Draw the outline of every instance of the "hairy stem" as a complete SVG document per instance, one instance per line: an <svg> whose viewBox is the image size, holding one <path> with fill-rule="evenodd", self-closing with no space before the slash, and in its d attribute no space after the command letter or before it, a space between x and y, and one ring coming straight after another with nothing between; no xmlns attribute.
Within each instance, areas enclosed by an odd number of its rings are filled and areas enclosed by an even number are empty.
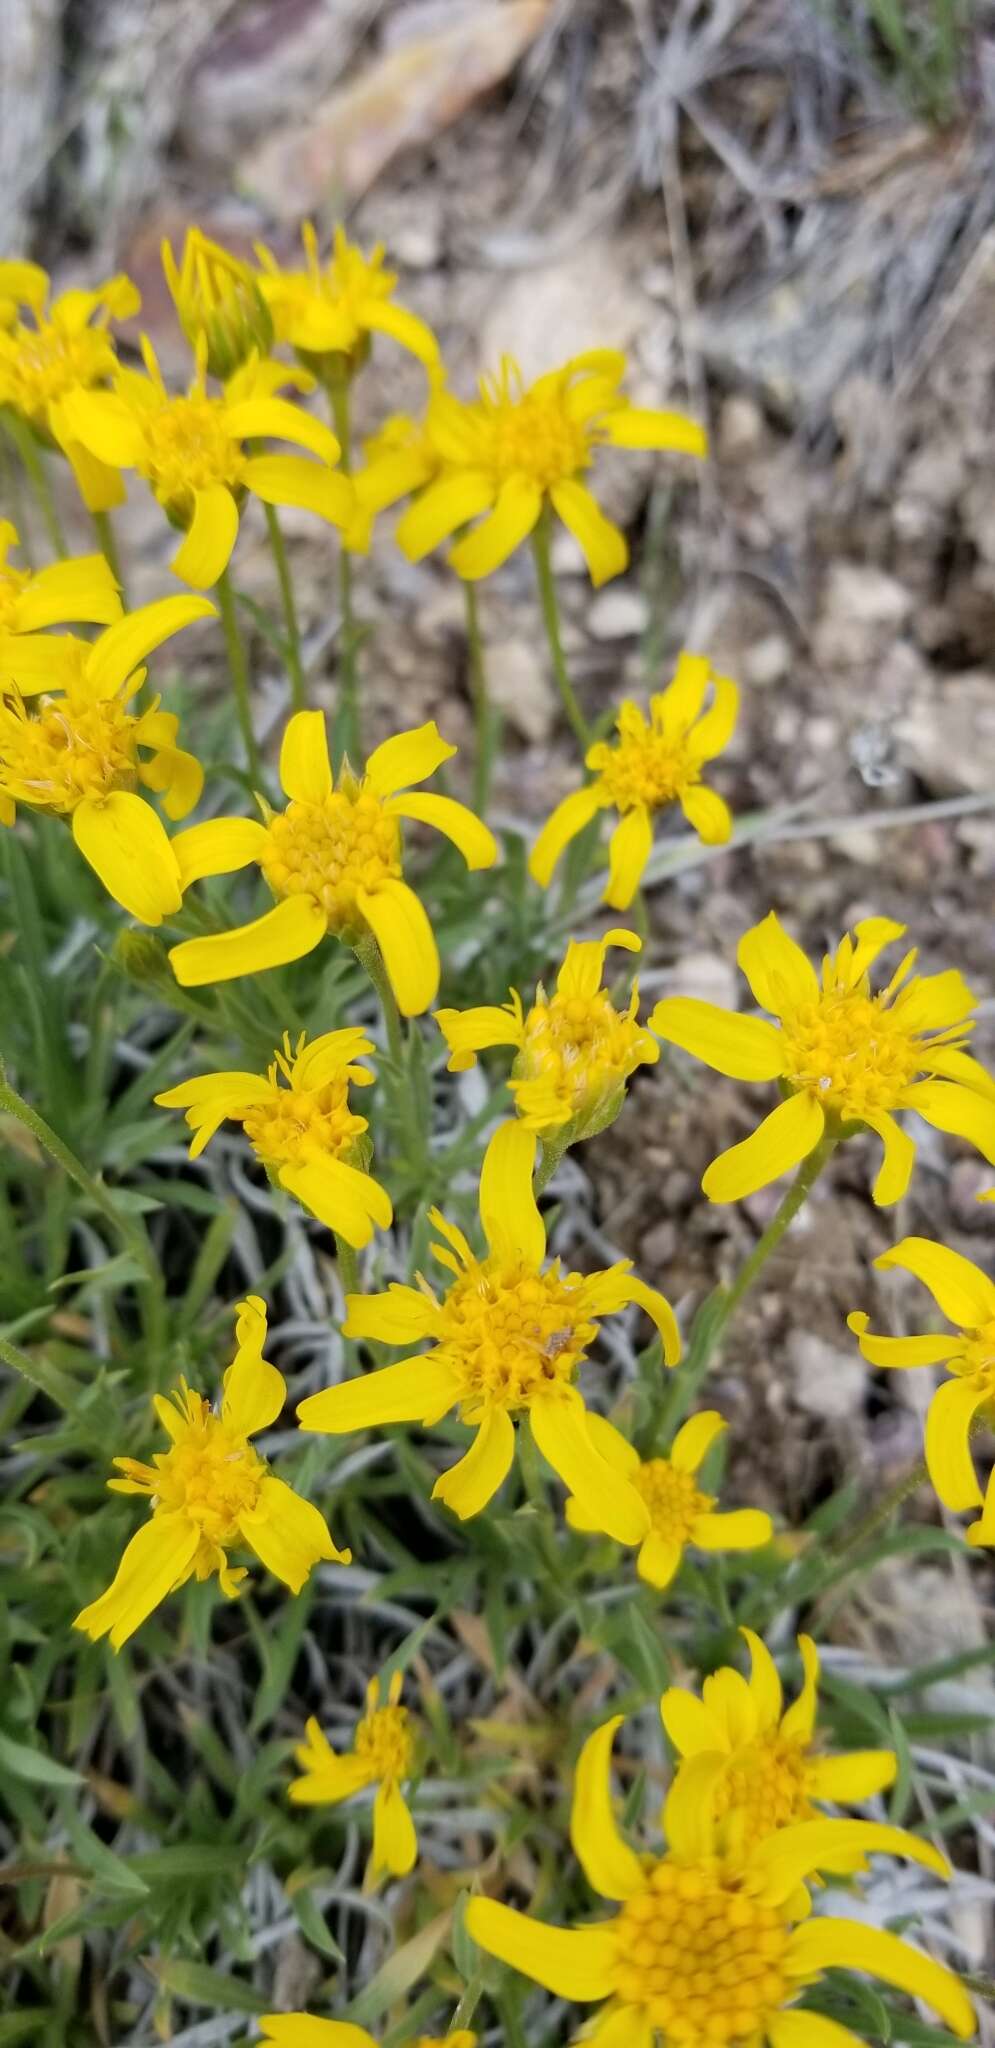
<svg viewBox="0 0 995 2048"><path fill-rule="evenodd" d="M279 585L285 630L287 667L290 683L292 709L295 713L307 707L307 693L301 651L300 631L295 596L284 539L276 506L266 503L264 509L270 546Z"/></svg>
<svg viewBox="0 0 995 2048"><path fill-rule="evenodd" d="M261 779L261 763L252 723L248 661L237 618L233 589L226 569L215 586L224 636L230 676L235 698L236 709L250 776L257 784Z"/></svg>
<svg viewBox="0 0 995 2048"><path fill-rule="evenodd" d="M533 549L542 614L553 666L554 676L566 716L581 747L586 751L590 743L590 734L570 680L562 644L559 607L550 558L550 519L548 507L544 505L533 535Z"/></svg>

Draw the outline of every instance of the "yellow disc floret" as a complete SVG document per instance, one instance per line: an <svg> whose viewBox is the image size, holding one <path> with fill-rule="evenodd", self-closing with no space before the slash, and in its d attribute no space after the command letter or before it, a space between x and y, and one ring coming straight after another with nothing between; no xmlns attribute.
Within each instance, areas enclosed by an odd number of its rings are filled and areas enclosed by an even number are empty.
<svg viewBox="0 0 995 2048"><path fill-rule="evenodd" d="M18 696L0 705L0 789L11 798L68 815L85 799L102 799L113 790L134 789L137 780L136 731L139 721L129 713L118 697L98 698L83 683L71 684L63 696L39 699L37 710L28 708Z"/></svg>
<svg viewBox="0 0 995 2048"><path fill-rule="evenodd" d="M726 2044L759 2040L767 2018L783 2001L789 1984L782 1965L791 1932L780 1909L759 1902L716 1870L683 1867L668 1859L658 1862L648 1875L646 1888L625 1902L616 1924L619 1954L617 1992L625 2004L643 2008L670 2048L726 2048Z"/></svg>
<svg viewBox="0 0 995 2048"><path fill-rule="evenodd" d="M645 1502L650 1514L652 1529L667 1542L686 1544L692 1541L699 1518L712 1512L716 1498L699 1491L693 1471L679 1469L670 1459L656 1458L641 1463L632 1473L632 1483Z"/></svg>
<svg viewBox="0 0 995 2048"><path fill-rule="evenodd" d="M597 1329L596 1323L584 1320L584 1303L578 1296L580 1276L562 1275L557 1261L543 1274L525 1265L491 1259L471 1262L448 1293L441 1310L438 1342L461 1378L464 1413L471 1420L482 1400L515 1412L540 1394L569 1384Z"/></svg>
<svg viewBox="0 0 995 2048"><path fill-rule="evenodd" d="M963 1043L970 1012L953 1027L936 1032L926 1032L914 1014L907 1022L901 1002L892 1003L897 987L909 972L915 956L910 954L887 989L872 997L864 987L838 987L826 976L819 998L784 1013L781 1026L785 1038L784 1077L794 1089L815 1093L823 1108L848 1121L898 1107L909 1084L929 1066L930 1049Z"/></svg>
<svg viewBox="0 0 995 2048"><path fill-rule="evenodd" d="M182 1381L174 1401L179 1420L177 1436L169 1451L155 1457L155 1514L180 1511L200 1528L203 1541L210 1546L228 1547L239 1539L239 1518L256 1507L267 1466L243 1434L229 1428L204 1397L192 1391ZM116 1460L122 1470L131 1470L130 1461Z"/></svg>
<svg viewBox="0 0 995 2048"><path fill-rule="evenodd" d="M378 1780L400 1780L410 1775L414 1748L408 1708L394 1703L369 1710L357 1726L354 1741L354 1754L368 1766L371 1776Z"/></svg>
<svg viewBox="0 0 995 2048"><path fill-rule="evenodd" d="M376 795L348 777L341 784L320 802L292 801L284 812L269 818L268 845L260 865L275 895L282 898L300 895L309 896L325 915L328 932L343 938L362 930L364 922L358 899L360 891L375 892L387 881L402 878L400 826Z"/></svg>
<svg viewBox="0 0 995 2048"><path fill-rule="evenodd" d="M145 445L137 465L168 513L181 525L189 523L196 493L221 485L235 491L244 481L246 460L238 440L229 432L226 422L227 403L207 396L197 395L169 399L160 409L139 415Z"/></svg>
<svg viewBox="0 0 995 2048"><path fill-rule="evenodd" d="M19 414L41 428L47 427L49 408L70 393L107 382L117 369L114 345L104 326L71 327L39 317L37 325L19 322L6 334L1 365L4 398Z"/></svg>
<svg viewBox="0 0 995 2048"><path fill-rule="evenodd" d="M703 762L688 731L664 732L657 720L647 720L639 706L627 699L621 706L617 723L619 736L616 742L599 742L588 752L588 766L598 775L612 804L623 813L640 804L653 811L678 799L687 788L701 782Z"/></svg>
<svg viewBox="0 0 995 2048"><path fill-rule="evenodd" d="M483 466L499 485L512 475L530 475L544 491L590 466L592 445L600 438L595 427L572 417L566 401L570 381L566 374L542 379L537 385L523 391L520 367L511 357L504 357L499 374L482 380L478 414L481 430L479 451Z"/></svg>
<svg viewBox="0 0 995 2048"><path fill-rule="evenodd" d="M511 1085L520 1111L535 1122L537 1112L550 1125L570 1120L611 1100L637 1065L653 1056L653 1043L637 1020L638 992L634 990L627 1012L618 1012L606 990L599 988L592 995L555 993L549 999L540 987L535 1003L524 1018L521 1049L513 1065Z"/></svg>

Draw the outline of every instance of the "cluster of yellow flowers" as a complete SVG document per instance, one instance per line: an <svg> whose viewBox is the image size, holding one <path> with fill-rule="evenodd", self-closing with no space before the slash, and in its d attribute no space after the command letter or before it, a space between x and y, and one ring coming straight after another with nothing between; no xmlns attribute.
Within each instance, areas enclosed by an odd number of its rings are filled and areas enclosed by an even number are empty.
<svg viewBox="0 0 995 2048"><path fill-rule="evenodd" d="M581 355L527 387L510 360L467 402L451 393L434 336L394 299L395 277L338 233L327 263L307 229L301 269L283 269L265 249L247 266L194 231L165 271L194 357L188 390L171 394L146 339L141 370L121 364L109 326L139 306L128 279L55 297L35 265L0 263L0 407L70 465L86 508L104 519L132 473L144 479L181 537L171 570L205 596L174 595L129 612L103 552L37 570L12 566L13 526L0 526L0 824L24 805L68 819L75 844L118 904L148 927L177 918L197 882L258 867L273 902L248 924L178 937L168 954L177 985L191 989L285 966L332 938L357 953L392 1016L421 1017L438 998L440 955L423 901L405 874L404 824L435 827L475 871L496 863L500 847L484 819L448 795L420 791L455 753L432 721L384 740L359 767L332 757L324 714L300 704L285 726L278 762L285 806L168 829L141 789L177 824L201 798L203 767L177 744L178 719L144 694L148 655L194 622L232 609L227 574L245 501L306 508L362 552L378 515L407 499L395 540L411 561L450 540L452 569L471 584L532 538L543 594L553 513L578 541L596 585L626 568L627 546L586 483L599 446L705 454L702 430L682 415L637 407L623 392L624 359L611 349ZM871 970L905 928L881 916L864 920L815 969L772 913L741 938L738 957L761 1017L669 995L642 1021L637 980L618 1006L604 982L607 949L640 950L634 930L569 940L553 992L510 990L508 1003L434 1012L452 1071L467 1070L485 1049L510 1047L509 1114L490 1135L479 1175L480 1250L434 1207L432 1254L445 1277L346 1295L345 1338L406 1353L302 1400L300 1428L329 1435L456 1416L473 1434L432 1495L464 1521L485 1509L509 1476L521 1427L563 1484L567 1524L630 1548L649 1587L669 1587L687 1548L740 1551L769 1543L772 1519L756 1507L723 1512L699 1481L724 1419L706 1408L646 1456L584 1397L577 1379L607 1317L635 1307L654 1325L664 1365L677 1368L683 1348L673 1307L623 1260L590 1274L551 1261L537 1194L563 1152L613 1121L634 1073L672 1045L733 1079L779 1085L780 1100L751 1135L711 1163L702 1184L712 1202L736 1202L797 1166L813 1174L840 1142L871 1131L884 1148L873 1200L894 1205L909 1187L915 1145L898 1114L911 1111L995 1161L995 1082L967 1051L976 1001L957 971L917 976L913 950L876 992ZM752 1677L721 1669L697 1697L674 1688L662 1700L663 1724L680 1760L664 1811L665 1853L637 1852L617 1828L608 1785L614 1718L584 1744L576 1774L570 1837L585 1875L617 1909L612 1919L573 1931L542 1926L494 1899L474 1899L467 1924L480 1945L562 1997L607 2004L591 2036L602 2048L843 2048L855 2035L794 2002L825 1968L848 1963L928 2001L958 2037L974 2030L969 2001L948 1971L864 1922L809 1916L809 1881L859 1871L873 1850L904 1854L945 1875L945 1860L918 1838L875 1823L825 1818L819 1803L861 1800L892 1782L890 1753L823 1759L813 1750L817 1653L803 1636L804 1688L786 1714L771 1654L749 1633ZM229 1553L248 1550L296 1594L319 1562L349 1565L318 1509L275 1475L251 1441L283 1413L287 1384L265 1357L266 1306L253 1295L236 1308L236 1348L217 1406L185 1383L153 1404L169 1445L148 1464L121 1456L111 1488L152 1503L109 1587L77 1615L76 1628L119 1649L174 1589L212 1574L233 1598L247 1575ZM349 1025L314 1037L286 1032L266 1072L209 1071L158 1094L161 1107L185 1111L193 1157L233 1120L274 1182L354 1252L394 1216L349 1090L372 1083L373 1038ZM739 692L703 655L683 652L665 690L618 708L616 737L584 736L588 780L557 805L531 849L529 874L546 889L567 846L606 810L614 814L603 899L621 913L637 898L659 813L676 805L704 843L727 841L732 817L701 775L732 738ZM862 1312L849 1320L871 1365L951 1365L928 1415L925 1456L938 1495L955 1511L983 1507L969 1541L995 1544L995 1484L984 1505L967 1439L974 1416L995 1402L995 1283L949 1248L908 1237L877 1262L921 1278L957 1334L874 1337ZM376 1679L347 1756L309 1720L290 1799L323 1806L375 1786L370 1882L412 1870L418 1846L403 1788L418 1771L419 1741L391 1672L384 1702ZM426 371L425 416L389 420L352 469L347 391L379 334L407 349ZM283 2048L369 2048L363 2029L301 2014L263 2020L265 2037ZM319 389L329 398L334 431L301 402Z"/></svg>

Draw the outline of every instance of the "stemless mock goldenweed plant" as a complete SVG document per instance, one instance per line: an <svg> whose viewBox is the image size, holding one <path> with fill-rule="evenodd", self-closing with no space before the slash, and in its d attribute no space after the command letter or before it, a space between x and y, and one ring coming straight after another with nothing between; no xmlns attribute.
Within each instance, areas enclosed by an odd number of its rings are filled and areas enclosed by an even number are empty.
<svg viewBox="0 0 995 2048"><path fill-rule="evenodd" d="M730 840L731 811L706 777L734 736L740 692L702 653L679 653L671 682L586 716L569 675L550 548L556 518L578 541L594 585L626 570L630 540L599 502L602 449L707 455L695 421L629 398L620 351L576 353L527 385L510 357L469 402L455 396L435 335L404 303L383 252L304 226L301 256L234 253L193 226L162 269L195 369L185 388L111 330L140 307L128 278L57 294L36 264L0 263L0 423L36 502L22 529L0 520L0 887L14 915L0 943L0 1342L6 1425L0 1534L10 1624L0 1632L0 1775L12 2037L63 2044L240 2035L279 2048L526 2048L568 2035L604 2048L862 2048L864 2037L930 2046L975 2032L969 1988L915 1937L973 1964L973 1911L939 1922L936 1882L989 1794L982 1764L960 1758L976 1720L923 1690L951 1665L839 1673L808 1631L880 1557L909 1562L891 1517L928 1472L946 1507L981 1511L966 1540L995 1546L995 1485L974 1464L995 1406L995 1283L951 1247L909 1235L875 1262L921 1279L951 1326L943 1335L876 1335L862 1309L848 1318L869 1366L948 1366L926 1419L926 1458L854 1517L849 1479L801 1528L787 1526L772 1427L761 1481L740 1464L721 1398L759 1399L742 1360L704 1392L733 1320L841 1140L870 1129L885 1147L874 1199L905 1197L916 1161L907 1110L995 1161L995 1083L969 1050L978 1004L957 970L877 978L877 957L904 927L867 917L815 969L772 914L742 937L738 955L762 1018L667 994L645 1019L633 955L656 993L673 935L665 893L643 894L658 817L673 809L708 848ZM399 503L399 572L445 543L465 608L473 803L416 677L385 738L362 691L371 633L353 606L375 518ZM577 752L532 850L505 802L475 585L530 541L551 669ZM777 1084L781 1104L705 1173L706 1195L731 1203L798 1169L736 1272L706 1291L724 1228L658 1198L657 1123L672 1107L672 1046L731 1078ZM108 522L129 474L144 479L179 536L173 574L215 594L229 681L183 697L183 748L173 678L149 695L148 657L216 606L188 593L127 610L129 521ZM327 677L302 630L280 505L307 509L342 537L317 601L333 619ZM230 566L242 514L262 502L273 587L236 592ZM414 359L412 414L377 409L376 338ZM101 552L70 555L59 516L74 482ZM640 930L583 919L608 817L606 901ZM642 1788L659 1782L665 1848L634 1839ZM900 1891L859 1890L882 1856L908 1859ZM914 1541L943 1570L958 1536L924 1521ZM619 1705L630 1785L618 1817L610 1776ZM125 913L167 933L133 931L83 878L74 844ZM888 1796L910 1830L837 1811ZM604 1183L583 1175L630 1096ZM266 721L259 717L249 625L267 646ZM574 1774L569 1845L558 1834L567 1767L596 1715ZM360 371L370 402L358 461L349 407ZM796 1640L803 1678L786 1697L775 1656ZM955 1659L959 1683L991 1656L983 1646ZM291 714L271 735L278 668ZM35 512L60 561L38 560ZM616 1245L635 1232L642 1279ZM705 858L684 833L679 864Z"/></svg>

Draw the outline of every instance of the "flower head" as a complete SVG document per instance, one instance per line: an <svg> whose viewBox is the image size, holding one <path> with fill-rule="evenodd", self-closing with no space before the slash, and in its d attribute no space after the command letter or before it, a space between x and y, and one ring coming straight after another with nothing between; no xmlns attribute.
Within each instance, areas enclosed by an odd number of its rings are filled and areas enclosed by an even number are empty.
<svg viewBox="0 0 995 2048"><path fill-rule="evenodd" d="M865 1800L893 1784L898 1760L890 1750L871 1750L830 1757L821 1756L814 1745L819 1659L815 1643L806 1634L798 1637L805 1679L798 1698L784 1711L781 1681L769 1651L753 1630L740 1630L750 1648L751 1679L726 1666L705 1679L700 1700L685 1688L669 1687L660 1702L663 1725L680 1758L687 1760L706 1754L723 1757L727 1765L714 1790L716 1818L727 1822L729 1835L747 1851L774 1831L818 1818L817 1802L848 1804Z"/></svg>
<svg viewBox="0 0 995 2048"><path fill-rule="evenodd" d="M139 783L161 797L167 817L185 817L200 795L204 774L198 760L177 746L178 719L158 709L158 698L140 715L127 708L146 675L143 664L149 652L186 625L215 612L204 597L175 597L150 604L114 622L92 644L29 633L9 644L6 665L13 678L8 696L0 699L0 824L12 825L18 802L67 817L78 848L114 899L144 924L156 925L181 907L182 889L176 856L159 816L137 792Z"/></svg>
<svg viewBox="0 0 995 2048"><path fill-rule="evenodd" d="M408 819L436 827L455 843L471 868L488 867L497 856L494 836L467 808L450 798L412 793L408 786L425 780L457 751L441 739L434 722L393 737L373 751L360 778L345 763L333 784L324 719L320 712L300 712L288 722L280 753L280 781L290 802L283 812L266 811L265 824L246 819L223 819L192 828L173 841L186 885L203 876L231 872L256 861L278 901L275 907L254 923L221 937L190 940L173 948L170 957L179 983L189 987L273 967L310 953L327 933L353 945L372 935L379 946L402 1013L413 1016L427 1009L437 993L440 969L435 939L420 900L404 880L400 820Z"/></svg>
<svg viewBox="0 0 995 2048"><path fill-rule="evenodd" d="M428 429L427 421L417 421L404 413L387 417L377 432L363 443L364 465L353 474L355 509L353 522L346 536L347 544L356 551L366 551L375 516L432 481L441 472L442 462ZM445 379L441 368L431 379L438 388Z"/></svg>
<svg viewBox="0 0 995 2048"><path fill-rule="evenodd" d="M652 849L654 814L677 801L694 830L708 844L721 844L731 836L731 818L724 800L701 782L702 767L725 748L735 727L739 691L730 679L714 675L706 657L681 653L673 680L664 691L651 697L649 720L634 702L623 702L617 720L618 740L596 742L585 759L595 779L563 800L551 815L532 849L528 871L545 888L565 848L602 809L613 809L620 814L609 844L609 875L603 899L618 911L629 907ZM702 705L711 682L713 700L705 712Z"/></svg>
<svg viewBox="0 0 995 2048"><path fill-rule="evenodd" d="M64 401L59 414L63 430L111 469L138 472L146 481L172 524L185 536L170 565L177 577L198 588L211 587L226 570L237 538L240 508L247 491L267 503L300 507L331 524L345 528L353 514L353 497L348 478L332 467L341 452L332 431L297 404L276 395L279 385L302 381L302 373L254 355L228 379L220 395L207 391L206 343L200 338L196 371L185 395L169 393L150 342L142 337L145 372L120 370L114 391L78 393ZM289 441L317 457L249 453L244 444L266 439Z"/></svg>
<svg viewBox="0 0 995 2048"><path fill-rule="evenodd" d="M878 1270L900 1269L911 1273L924 1285L953 1329L942 1334L900 1337L881 1336L868 1332L868 1314L854 1311L848 1318L848 1326L857 1335L862 1356L874 1366L910 1368L944 1364L953 1376L934 1392L927 1412L924 1451L930 1478L939 1497L952 1511L965 1511L981 1505L983 1500L970 1450L971 1427L978 1415L990 1416L995 1404L995 1282L969 1259L949 1248L921 1237L909 1236L873 1261ZM981 1517L966 1533L969 1544L995 1545L995 1477L993 1473Z"/></svg>
<svg viewBox="0 0 995 2048"><path fill-rule="evenodd" d="M257 245L259 288L271 314L277 340L292 346L304 360L324 368L339 365L347 375L363 364L373 335L381 333L396 341L429 368L438 362L438 344L427 325L393 300L397 276L384 267L384 249L378 244L368 258L349 241L341 225L335 229L332 253L324 266L320 260L316 230L310 221L302 227L305 268L296 270L281 267L266 246Z"/></svg>
<svg viewBox="0 0 995 2048"><path fill-rule="evenodd" d="M442 473L406 512L397 529L398 544L410 560L418 560L482 512L486 517L451 549L448 559L460 577L474 581L495 571L533 531L547 502L577 540L596 586L624 571L629 554L624 535L603 513L584 480L599 446L678 451L703 457L708 447L703 429L680 413L636 408L620 389L626 366L623 353L605 348L578 356L525 388L518 365L506 356L497 375L481 379L478 398L467 404L446 391L435 392L428 411L428 433L440 460Z"/></svg>
<svg viewBox="0 0 995 2048"><path fill-rule="evenodd" d="M304 1032L292 1048L288 1033L264 1077L242 1072L211 1073L188 1081L155 1097L161 1107L186 1109L186 1121L194 1133L190 1157L198 1156L225 1120L240 1122L256 1155L277 1182L348 1244L360 1249L370 1241L374 1226L389 1228L393 1211L388 1194L362 1165L362 1142L369 1123L350 1109L349 1086L370 1084L374 1076L356 1062L375 1049L361 1028L347 1027L323 1035L307 1044Z"/></svg>
<svg viewBox="0 0 995 2048"><path fill-rule="evenodd" d="M725 1075L755 1081L780 1081L786 1097L750 1137L713 1160L701 1184L712 1201L733 1202L774 1180L804 1159L826 1135L845 1136L865 1125L881 1138L885 1156L873 1188L874 1202L888 1206L905 1195L914 1161L915 1144L895 1119L897 1110L914 1110L933 1126L966 1139L995 1163L995 1082L964 1049L973 1026L974 997L957 970L919 977L912 972L918 953L909 950L885 988L872 994L869 971L881 951L904 933L905 926L881 917L862 920L823 961L821 978L772 912L741 938L736 956L758 1004L776 1017L777 1023L736 1015L694 998L665 998L654 1009L649 1028Z"/></svg>
<svg viewBox="0 0 995 2048"><path fill-rule="evenodd" d="M759 1548L771 1541L773 1526L769 1514L754 1508L715 1513L715 1497L701 1491L697 1483L698 1470L726 1424L716 1410L697 1413L677 1433L668 1456L643 1460L622 1433L602 1416L588 1416L588 1428L603 1461L628 1480L646 1504L651 1527L642 1539L637 1562L639 1576L660 1591L669 1586L677 1572L688 1544L710 1552ZM593 1528L584 1503L569 1498L566 1510L568 1522L576 1529L588 1531Z"/></svg>
<svg viewBox="0 0 995 2048"><path fill-rule="evenodd" d="M31 263L0 263L0 302L6 302L15 316L0 325L0 405L7 405L37 432L59 446L71 464L84 502L90 511L107 510L125 496L115 469L98 460L76 440L61 413L66 401L109 384L119 367L108 323L135 315L141 304L139 291L127 277L118 275L92 290L70 289L50 301L50 281L45 272ZM23 309L29 317L17 317Z"/></svg>
<svg viewBox="0 0 995 2048"><path fill-rule="evenodd" d="M637 1491L606 1464L596 1446L575 1375L598 1333L598 1319L635 1301L658 1326L668 1364L676 1364L681 1346L673 1313L665 1298L632 1275L628 1260L588 1277L545 1264L546 1236L532 1186L536 1139L520 1122L500 1125L488 1144L480 1179L480 1214L488 1252L477 1259L463 1233L432 1209L430 1220L444 1241L432 1246L434 1255L453 1277L441 1301L428 1288L394 1285L384 1294L347 1297L346 1335L400 1345L430 1337L429 1352L345 1382L306 1399L297 1411L302 1428L335 1434L409 1420L431 1426L453 1407L478 1432L466 1454L436 1482L433 1493L463 1519L478 1513L495 1494L508 1473L514 1453L514 1418L527 1412L538 1448L592 1516L592 1526L625 1542L638 1542L649 1528L649 1514Z"/></svg>
<svg viewBox="0 0 995 2048"><path fill-rule="evenodd" d="M350 2022L318 2019L304 2013L281 2015L265 2015L259 2021L264 2041L273 2044L273 2048L378 2048L376 2041L366 2030ZM443 2040L437 2037L418 2036L412 2044L412 2048L474 2048L478 2038L473 2032L462 2029L448 2032Z"/></svg>
<svg viewBox="0 0 995 2048"><path fill-rule="evenodd" d="M162 241L161 252L164 273L185 336L195 350L203 340L208 371L221 380L230 379L254 354L266 358L274 339L272 318L250 266L192 226L187 229L178 267L169 241Z"/></svg>
<svg viewBox="0 0 995 2048"><path fill-rule="evenodd" d="M976 2026L969 1999L954 1974L891 1934L856 1919L810 1917L805 1879L820 1871L852 1873L873 1851L906 1856L943 1877L950 1867L932 1845L899 1829L864 1821L820 1819L782 1828L747 1848L737 1842L728 1817L717 1813L716 1793L726 1771L725 1757L704 1754L680 1771L666 1801L662 1824L670 1847L658 1858L638 1854L616 1828L610 1789L611 1744L622 1717L615 1717L589 1738L577 1763L571 1826L572 1844L591 1887L618 1906L611 1919L570 1930L548 1926L487 1897L472 1898L467 1909L468 1931L481 1947L558 1996L584 2003L607 2001L591 2032L601 2048L777 2048L862 2048L851 2030L796 2005L800 1994L834 1966L861 1969L929 2004L960 2039L972 2035Z"/></svg>
<svg viewBox="0 0 995 2048"><path fill-rule="evenodd" d="M294 1752L304 1774L290 1783L289 1796L293 1803L316 1806L335 1805L368 1786L377 1786L373 1807L373 1848L369 1875L372 1882L385 1872L395 1876L405 1875L413 1868L417 1854L417 1840L413 1821L401 1789L403 1782L411 1777L414 1767L415 1738L408 1711L400 1702L403 1680L400 1671L391 1677L386 1704L380 1705L380 1683L375 1676L368 1685L366 1712L357 1725L351 1749L345 1754L335 1753L314 1716L306 1723L306 1741Z"/></svg>
<svg viewBox="0 0 995 2048"><path fill-rule="evenodd" d="M638 1065L655 1063L659 1056L658 1044L638 1021L638 982L634 982L627 1010L619 1011L601 984L606 951L612 945L638 952L641 943L634 933L617 928L596 941L571 941L557 978L555 993L549 997L540 983L528 1012L514 989L507 1006L440 1010L433 1013L450 1049L449 1070L459 1072L473 1067L478 1051L500 1044L517 1048L509 1085L520 1119L543 1138L570 1127L573 1139L581 1139L605 1128L621 1107L626 1081Z"/></svg>
<svg viewBox="0 0 995 2048"><path fill-rule="evenodd" d="M156 1396L152 1405L171 1443L150 1465L123 1456L112 1461L124 1476L107 1482L112 1491L149 1496L153 1515L128 1544L111 1587L77 1616L73 1625L95 1641L109 1634L112 1647L118 1650L160 1602L194 1576L202 1581L217 1573L223 1594L235 1598L247 1573L227 1562L230 1549L247 1548L296 1594L301 1590L313 1565L322 1560L349 1564L350 1552L336 1549L320 1511L274 1475L248 1439L274 1422L285 1404L284 1378L262 1355L267 1332L265 1304L252 1295L236 1309L236 1357L224 1376L220 1411L181 1380L171 1399Z"/></svg>
<svg viewBox="0 0 995 2048"><path fill-rule="evenodd" d="M18 677L18 643L31 642L24 659L46 665L53 685L59 661L64 659L67 673L74 673L77 658L66 636L53 640L44 629L71 623L111 624L121 617L122 607L118 585L102 553L55 562L37 571L17 567L8 560L11 548L18 545L18 532L9 520L0 520L0 690Z"/></svg>

